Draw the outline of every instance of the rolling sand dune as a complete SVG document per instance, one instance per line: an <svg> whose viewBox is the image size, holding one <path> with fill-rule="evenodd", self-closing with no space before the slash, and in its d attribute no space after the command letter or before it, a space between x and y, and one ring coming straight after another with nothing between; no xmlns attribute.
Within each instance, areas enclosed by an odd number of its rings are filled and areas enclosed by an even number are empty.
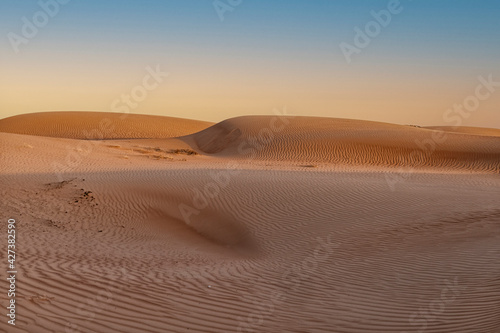
<svg viewBox="0 0 500 333"><path fill-rule="evenodd" d="M74 114L72 130L42 122L42 128L31 127L29 135L11 133L23 126L10 118L7 132L0 133L1 219L16 218L18 248L17 319L15 328L0 320L0 332L325 332L356 333L360 332L499 333L500 327L500 137L450 133L438 143L434 140L442 131L373 122L323 118L258 116L233 118L214 125L176 119L176 125L154 133L122 122L102 141L80 141L79 116L87 131L100 122L99 115ZM170 117L163 120L141 116L143 124L173 124ZM420 147L416 142L435 143L430 153ZM179 130L179 138L168 138L168 134ZM2 293L2 305L6 305L7 293ZM6 234L6 223L2 223L1 232ZM5 129L5 120L0 120L0 128ZM4 259L0 269L7 271ZM31 121L26 114L21 122ZM0 284L7 291L6 281Z"/></svg>
<svg viewBox="0 0 500 333"><path fill-rule="evenodd" d="M319 162L365 166L404 167L463 169L498 173L500 169L500 140L496 137L476 137L399 125L356 120L308 117L281 118L269 116L248 116L226 120L190 136L202 152L230 157L244 156L264 160L274 160L294 162Z"/></svg>
<svg viewBox="0 0 500 333"><path fill-rule="evenodd" d="M41 112L43 113L24 114L11 117L0 120L0 132L52 137L80 139L113 139L136 138L170 138L197 132L211 125L207 122L169 117L147 115L94 112Z"/></svg>
<svg viewBox="0 0 500 333"><path fill-rule="evenodd" d="M435 126L433 127L427 127L425 128L436 130L448 131L451 132L469 134L474 135L489 136L493 136L500 137L500 129L488 128L466 127L467 126L454 127L448 126L450 127L444 126Z"/></svg>

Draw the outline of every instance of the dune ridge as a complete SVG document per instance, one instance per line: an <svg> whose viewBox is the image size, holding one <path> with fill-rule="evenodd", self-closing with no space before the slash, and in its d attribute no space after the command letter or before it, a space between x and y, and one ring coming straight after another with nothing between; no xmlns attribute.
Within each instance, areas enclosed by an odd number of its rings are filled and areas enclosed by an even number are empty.
<svg viewBox="0 0 500 333"><path fill-rule="evenodd" d="M498 173L500 169L500 139L496 137L479 137L384 123L357 120L311 117L294 117L249 116L229 119L189 136L201 151L221 157L250 157L254 159L301 162L346 164L367 166L431 168L458 169Z"/></svg>
<svg viewBox="0 0 500 333"><path fill-rule="evenodd" d="M461 126L431 126L426 128L434 130L448 131L450 132L467 134L474 135L487 136L491 136L500 137L500 129L490 128L475 127Z"/></svg>
<svg viewBox="0 0 500 333"><path fill-rule="evenodd" d="M199 131L213 124L212 123L201 121L179 118L160 116L133 114L124 114L108 112L64 112L43 112L18 115L6 118L0 120L0 132L41 136L89 140L90 139L116 139L139 138L167 138L180 136Z"/></svg>

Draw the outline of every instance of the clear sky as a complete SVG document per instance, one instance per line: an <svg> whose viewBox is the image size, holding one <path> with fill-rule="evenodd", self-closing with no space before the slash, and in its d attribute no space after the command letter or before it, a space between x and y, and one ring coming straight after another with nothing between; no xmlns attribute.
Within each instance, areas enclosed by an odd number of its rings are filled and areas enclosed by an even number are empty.
<svg viewBox="0 0 500 333"><path fill-rule="evenodd" d="M214 121L247 114L272 114L273 109L286 107L291 114L362 119L407 124L434 125L453 125L452 118L464 125L500 128L500 83L479 87L479 76L500 82L500 0L416 0L386 1L370 0L142 0L17 0L0 2L0 118L22 113L45 111L113 111L125 107L135 113L164 115ZM147 67L157 68L169 74L158 84L149 77ZM468 110L460 112L448 109L466 102ZM131 100L125 103L122 97L133 93ZM372 12L379 13L378 22Z"/></svg>

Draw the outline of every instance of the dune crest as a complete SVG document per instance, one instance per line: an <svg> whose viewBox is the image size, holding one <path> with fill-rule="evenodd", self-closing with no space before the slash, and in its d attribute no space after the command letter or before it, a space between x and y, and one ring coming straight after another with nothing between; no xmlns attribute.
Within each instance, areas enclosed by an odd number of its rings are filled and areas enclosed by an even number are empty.
<svg viewBox="0 0 500 333"><path fill-rule="evenodd" d="M329 163L364 166L429 168L480 171L497 173L500 169L500 137L468 135L449 132L384 123L356 120L314 117L296 117L246 116L226 120L187 137L194 141L199 149L205 153L227 158L249 158L261 160L288 161L310 163ZM279 127L276 122L282 123Z"/></svg>
<svg viewBox="0 0 500 333"><path fill-rule="evenodd" d="M212 123L201 121L171 117L135 114L125 114L106 112L39 112L41 113L24 114L6 118L0 120L0 132L74 139L94 139L98 140L103 139L153 138L167 138L181 136L199 131L213 124Z"/></svg>
<svg viewBox="0 0 500 333"><path fill-rule="evenodd" d="M467 134L474 135L487 136L491 136L500 137L500 129L490 128L471 127L465 126L431 126L426 128L434 130L438 130L450 132Z"/></svg>

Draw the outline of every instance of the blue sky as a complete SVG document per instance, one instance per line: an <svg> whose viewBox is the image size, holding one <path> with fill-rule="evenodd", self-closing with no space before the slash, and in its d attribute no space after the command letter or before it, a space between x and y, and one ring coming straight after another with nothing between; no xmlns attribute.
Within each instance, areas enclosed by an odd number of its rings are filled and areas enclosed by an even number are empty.
<svg viewBox="0 0 500 333"><path fill-rule="evenodd" d="M15 53L7 35L13 33L22 36L23 16L30 20L42 9L38 1L0 1L1 69L0 87L3 94L0 104L0 116L51 110L84 110L109 111L111 101L141 82L147 66L159 65L170 74L168 79L132 112L158 114L215 121L244 114L270 114L273 108L286 106L294 114L375 120L402 123L443 124L442 113L474 92L478 76L492 74L500 81L500 1L428 0L400 0L400 14L391 15L391 22L372 38L370 44L347 62L339 46L342 42L354 44L355 26L363 30L367 23L374 20L371 12L386 10L390 1L276 0L244 0L225 13L222 22L211 0L116 1L74 0L59 6L59 12ZM464 120L464 125L499 127L499 91L481 104L474 116ZM41 0L45 3L57 0Z"/></svg>

